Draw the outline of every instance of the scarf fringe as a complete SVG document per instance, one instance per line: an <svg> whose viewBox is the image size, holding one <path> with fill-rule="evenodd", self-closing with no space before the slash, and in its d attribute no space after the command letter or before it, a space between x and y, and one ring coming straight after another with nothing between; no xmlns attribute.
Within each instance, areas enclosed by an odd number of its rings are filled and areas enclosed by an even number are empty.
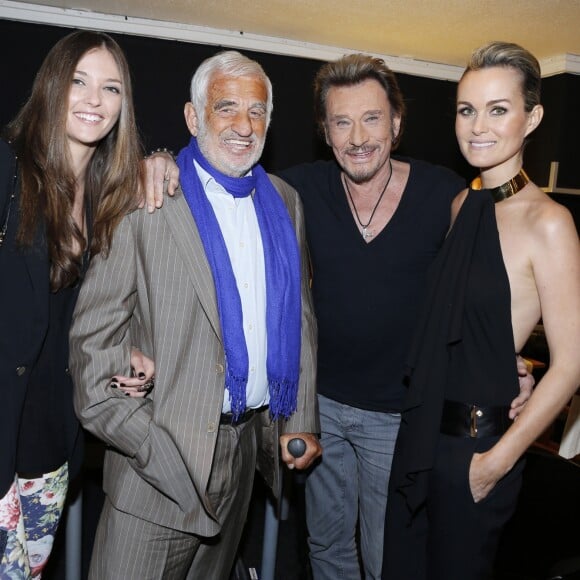
<svg viewBox="0 0 580 580"><path fill-rule="evenodd" d="M226 384L226 388L228 391L232 414L235 421L246 411L246 389L247 379L243 377L228 374Z"/></svg>
<svg viewBox="0 0 580 580"><path fill-rule="evenodd" d="M271 396L270 401L270 412L273 419L275 420L281 417L287 419L296 411L297 407L298 381L290 381L283 379L279 381L269 381L269 388Z"/></svg>

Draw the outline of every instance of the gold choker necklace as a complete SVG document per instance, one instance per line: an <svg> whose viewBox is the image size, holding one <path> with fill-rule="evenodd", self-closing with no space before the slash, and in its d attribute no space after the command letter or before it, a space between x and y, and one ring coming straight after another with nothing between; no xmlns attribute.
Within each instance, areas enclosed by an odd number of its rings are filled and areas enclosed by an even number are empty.
<svg viewBox="0 0 580 580"><path fill-rule="evenodd" d="M527 185L530 180L528 176L522 168L514 177L501 185L493 188L488 188L488 190L491 194L495 203L499 202L516 194ZM484 189L482 186L481 178L477 176L471 183L471 189L478 190Z"/></svg>

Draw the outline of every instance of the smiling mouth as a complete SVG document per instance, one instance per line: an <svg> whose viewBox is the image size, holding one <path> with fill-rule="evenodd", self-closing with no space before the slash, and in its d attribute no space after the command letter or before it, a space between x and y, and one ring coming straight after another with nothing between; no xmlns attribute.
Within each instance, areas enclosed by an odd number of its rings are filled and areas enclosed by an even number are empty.
<svg viewBox="0 0 580 580"><path fill-rule="evenodd" d="M371 149L355 149L347 150L346 153L349 157L355 161L359 160L363 161L367 159L374 153L375 149L373 148Z"/></svg>
<svg viewBox="0 0 580 580"><path fill-rule="evenodd" d="M470 141L469 143L472 148L477 149L483 149L491 147L495 145L497 143L494 141L478 142Z"/></svg>
<svg viewBox="0 0 580 580"><path fill-rule="evenodd" d="M224 142L228 147L231 147L237 149L248 149L253 146L253 141L249 141L236 139L225 139Z"/></svg>
<svg viewBox="0 0 580 580"><path fill-rule="evenodd" d="M82 121L93 124L98 123L104 119L101 115L88 113L75 113L75 116Z"/></svg>

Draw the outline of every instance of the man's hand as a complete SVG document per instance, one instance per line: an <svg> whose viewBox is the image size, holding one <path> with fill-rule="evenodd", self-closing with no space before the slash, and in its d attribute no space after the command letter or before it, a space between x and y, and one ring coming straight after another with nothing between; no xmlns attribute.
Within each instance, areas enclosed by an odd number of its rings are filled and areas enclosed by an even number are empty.
<svg viewBox="0 0 580 580"><path fill-rule="evenodd" d="M290 434L285 434L280 437L281 454L282 459L289 469L306 469L312 464L314 460L321 456L322 452L318 437L314 434L310 433L294 433ZM293 457L289 452L287 448L289 441L294 438L301 438L306 443L306 449L303 455L298 458Z"/></svg>
<svg viewBox="0 0 580 580"><path fill-rule="evenodd" d="M127 396L136 397L144 397L154 388L154 373L155 371L154 362L143 354L138 348L132 346L131 355L131 364L132 376L128 377L117 375L113 377L110 384L111 388L117 388L124 392Z"/></svg>
<svg viewBox="0 0 580 580"><path fill-rule="evenodd" d="M157 151L147 157L142 161L144 169L144 191L140 192L141 198L139 206L141 208L147 205L147 211L152 214L156 208L161 208L163 204L164 193L173 196L179 184L179 170L171 154L166 151Z"/></svg>
<svg viewBox="0 0 580 580"><path fill-rule="evenodd" d="M517 366L519 378L520 393L512 402L510 406L511 408L509 414L510 419L515 420L520 413L532 394L535 383L535 380L532 374L533 366L530 362L518 355L517 358Z"/></svg>

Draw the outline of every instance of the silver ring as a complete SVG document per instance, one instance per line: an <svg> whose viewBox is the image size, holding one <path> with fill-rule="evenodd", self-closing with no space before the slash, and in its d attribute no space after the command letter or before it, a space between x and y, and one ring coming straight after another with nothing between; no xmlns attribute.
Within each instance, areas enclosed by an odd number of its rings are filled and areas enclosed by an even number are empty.
<svg viewBox="0 0 580 580"><path fill-rule="evenodd" d="M138 391L142 392L144 391L148 392L152 390L154 387L154 379L151 379L145 383L140 387L139 386Z"/></svg>

